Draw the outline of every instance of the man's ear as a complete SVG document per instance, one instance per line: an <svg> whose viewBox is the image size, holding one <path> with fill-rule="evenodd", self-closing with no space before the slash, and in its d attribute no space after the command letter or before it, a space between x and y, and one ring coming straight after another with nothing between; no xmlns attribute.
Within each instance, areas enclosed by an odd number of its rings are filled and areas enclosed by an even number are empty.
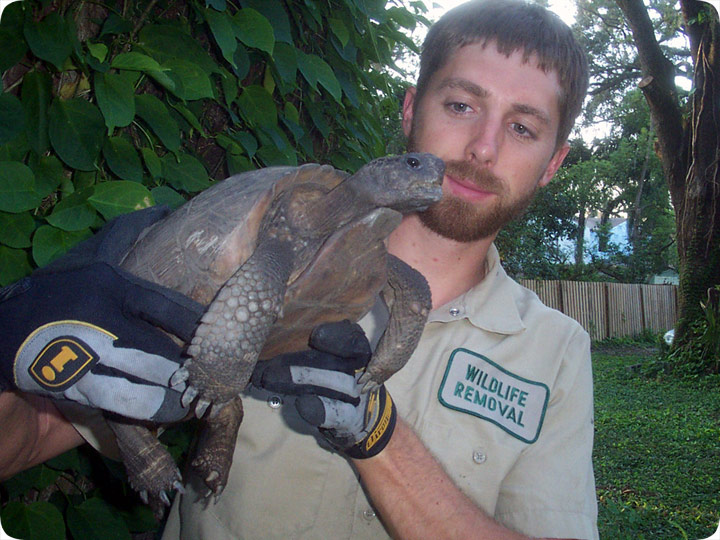
<svg viewBox="0 0 720 540"><path fill-rule="evenodd" d="M415 101L417 90L415 87L410 87L406 92L403 104L402 113L402 125L405 136L408 137L411 131L415 105Z"/></svg>
<svg viewBox="0 0 720 540"><path fill-rule="evenodd" d="M561 165L568 153L570 148L569 143L566 142L554 153L547 166L545 171L538 184L539 187L545 187L551 180Z"/></svg>

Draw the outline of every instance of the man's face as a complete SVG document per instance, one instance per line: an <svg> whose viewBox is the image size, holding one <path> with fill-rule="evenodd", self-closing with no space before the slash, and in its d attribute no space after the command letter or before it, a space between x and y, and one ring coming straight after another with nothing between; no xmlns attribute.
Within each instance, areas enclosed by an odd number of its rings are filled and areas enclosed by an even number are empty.
<svg viewBox="0 0 720 540"><path fill-rule="evenodd" d="M537 67L534 57L524 64L520 51L507 57L497 51L493 42L484 48L479 44L468 45L458 50L444 67L435 73L420 101L416 103L414 88L408 92L403 109L403 126L410 151L431 152L446 161L442 200L420 215L422 222L436 233L460 242L468 242L494 236L498 230L526 208L538 187L546 186L568 152L567 144L556 151L556 138L559 122L558 98L560 89L555 72L545 73Z"/></svg>

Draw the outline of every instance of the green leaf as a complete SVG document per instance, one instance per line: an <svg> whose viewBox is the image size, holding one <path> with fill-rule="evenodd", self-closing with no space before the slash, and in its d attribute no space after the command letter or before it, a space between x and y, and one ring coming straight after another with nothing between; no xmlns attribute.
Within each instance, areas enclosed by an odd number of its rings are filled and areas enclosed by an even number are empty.
<svg viewBox="0 0 720 540"><path fill-rule="evenodd" d="M197 117L191 110L180 103L175 103L171 106L181 114L181 115L193 129L197 130L201 135L203 137L207 137L205 131Z"/></svg>
<svg viewBox="0 0 720 540"><path fill-rule="evenodd" d="M41 21L28 20L24 24L24 34L30 48L34 55L53 64L61 72L64 63L73 50L73 44L69 37L67 23L57 12L52 11Z"/></svg>
<svg viewBox="0 0 720 540"><path fill-rule="evenodd" d="M122 74L102 73L96 73L94 78L95 84L95 93L99 107L103 114L106 125L110 131L115 127L125 127L131 123L135 115L134 87L130 79Z"/></svg>
<svg viewBox="0 0 720 540"><path fill-rule="evenodd" d="M94 105L80 98L75 98L65 101L55 97L50 107L49 133L51 144L61 159L70 166L77 169L88 171L93 170L95 166L95 161L99 155L105 138L105 126L103 117L99 109Z"/></svg>
<svg viewBox="0 0 720 540"><path fill-rule="evenodd" d="M35 179L32 170L24 164L17 162L0 162L0 211L13 213L17 213L36 208L40 203L42 199L35 190Z"/></svg>
<svg viewBox="0 0 720 540"><path fill-rule="evenodd" d="M28 144L25 136L22 134L12 141L4 145L0 145L0 161L24 161L28 153L31 150Z"/></svg>
<svg viewBox="0 0 720 540"><path fill-rule="evenodd" d="M248 54L245 48L242 44L238 43L238 46L233 57L234 63L233 69L238 79L241 80L245 78L249 72L251 62Z"/></svg>
<svg viewBox="0 0 720 540"><path fill-rule="evenodd" d="M114 12L110 12L110 13L103 23L102 29L99 37L106 35L114 35L126 33L130 33L133 28L132 22L123 18Z"/></svg>
<svg viewBox="0 0 720 540"><path fill-rule="evenodd" d="M140 149L146 168L153 178L158 178L162 176L162 164L159 157L157 155L151 148L144 147Z"/></svg>
<svg viewBox="0 0 720 540"><path fill-rule="evenodd" d="M248 171L253 169L252 162L244 156L239 155L228 152L227 151L226 155L228 170L229 174L232 175Z"/></svg>
<svg viewBox="0 0 720 540"><path fill-rule="evenodd" d="M135 95L137 115L148 124L166 148L172 152L177 153L181 145L180 132L177 123L170 113L165 105L155 96L149 94Z"/></svg>
<svg viewBox="0 0 720 540"><path fill-rule="evenodd" d="M2 17L0 20L0 73L19 62L25 54L27 50L27 45L23 34L24 12L22 2L11 2L2 12Z"/></svg>
<svg viewBox="0 0 720 540"><path fill-rule="evenodd" d="M255 48L266 52L272 55L275 40L273 27L266 17L254 9L249 8L245 8L238 11L233 18L235 34L240 41L249 47Z"/></svg>
<svg viewBox="0 0 720 540"><path fill-rule="evenodd" d="M244 132L238 132L232 135L243 147L248 156L248 157L252 158L257 150L258 148L258 143L255 137L251 133L242 131Z"/></svg>
<svg viewBox="0 0 720 540"><path fill-rule="evenodd" d="M35 191L40 197L44 198L54 192L66 179L62 164L55 155L41 156L38 160L31 162L30 166L35 176Z"/></svg>
<svg viewBox="0 0 720 540"><path fill-rule="evenodd" d="M103 43L93 43L89 41L86 44L88 48L90 55L101 63L105 61L107 57L109 50L107 46Z"/></svg>
<svg viewBox="0 0 720 540"><path fill-rule="evenodd" d="M262 86L256 85L252 85L245 88L237 101L243 115L250 123L257 126L277 124L277 110L276 105L272 97Z"/></svg>
<svg viewBox="0 0 720 540"><path fill-rule="evenodd" d="M226 1L224 0L206 0L206 6L212 7L218 11L225 11L226 7Z"/></svg>
<svg viewBox="0 0 720 540"><path fill-rule="evenodd" d="M233 56L237 47L237 43L232 22L230 15L224 12L220 13L214 9L205 9L204 14L213 35L224 57L229 63L234 65L234 61Z"/></svg>
<svg viewBox="0 0 720 540"><path fill-rule="evenodd" d="M175 84L175 90L170 89L173 93L182 99L189 100L194 100L206 98L214 98L213 88L208 74L196 64L179 58L169 60L164 63L163 67L169 70L166 74L170 77Z"/></svg>
<svg viewBox="0 0 720 540"><path fill-rule="evenodd" d="M24 110L26 122L25 126L28 143L36 154L41 155L45 153L49 146L48 129L48 111L52 97L50 74L39 71L31 71L24 76L22 90L22 105Z"/></svg>
<svg viewBox="0 0 720 540"><path fill-rule="evenodd" d="M53 226L65 231L80 231L88 228L95 222L96 216L96 211L88 203L88 198L92 193L92 189L86 189L81 191L70 194L64 197L53 207L53 211L46 219Z"/></svg>
<svg viewBox="0 0 720 540"><path fill-rule="evenodd" d="M339 103L341 103L342 91L340 85L331 68L326 62L316 55L312 54L308 54L298 51L298 65L301 72L313 89L317 89L318 83L324 87L333 97Z"/></svg>
<svg viewBox="0 0 720 540"><path fill-rule="evenodd" d="M65 525L62 515L56 506L48 502L40 501L28 504L23 504L17 501L10 501L1 513L2 526L6 533L12 537L30 540L42 539L53 540L57 539L61 540L65 539Z"/></svg>
<svg viewBox="0 0 720 540"><path fill-rule="evenodd" d="M33 237L32 255L35 261L38 266L43 266L62 255L73 246L83 240L92 236L92 232L88 229L81 231L64 231L49 225L45 225L38 228Z"/></svg>
<svg viewBox="0 0 720 540"><path fill-rule="evenodd" d="M290 26L290 22L287 12L284 7L284 3L278 0L247 0L242 3L246 7L254 9L261 13L269 21L271 21L276 42L281 41L289 44L293 44L292 34Z"/></svg>
<svg viewBox="0 0 720 540"><path fill-rule="evenodd" d="M4 9L0 10L0 26L13 32L13 34L17 39L22 40L23 38L23 24L25 16L22 2L12 0L9 2L4 2L5 6Z"/></svg>
<svg viewBox="0 0 720 540"><path fill-rule="evenodd" d="M14 95L7 93L0 93L0 144L4 144L14 139L25 129L25 120L23 108L19 99Z"/></svg>
<svg viewBox="0 0 720 540"><path fill-rule="evenodd" d="M201 162L189 154L180 153L178 162L172 155L166 155L162 157L163 171L163 176L176 190L183 190L189 193L193 193L201 191L207 188L210 184L208 178L207 172Z"/></svg>
<svg viewBox="0 0 720 540"><path fill-rule="evenodd" d="M272 58L276 69L283 80L289 83L295 82L298 64L296 49L293 45L289 45L284 43L277 43L274 50Z"/></svg>
<svg viewBox="0 0 720 540"><path fill-rule="evenodd" d="M350 36L349 32L346 26L342 20L333 18L329 18L328 20L331 29L344 48L346 46L349 40Z"/></svg>
<svg viewBox="0 0 720 540"><path fill-rule="evenodd" d="M145 52L164 65L168 60L179 59L196 64L208 75L219 72L219 66L198 43L192 36L175 26L167 24L163 25L145 25L139 34L139 45Z"/></svg>
<svg viewBox="0 0 720 540"><path fill-rule="evenodd" d="M81 470L82 466L77 447L72 449L52 458L44 463L49 468L59 471L73 470L77 471Z"/></svg>
<svg viewBox="0 0 720 540"><path fill-rule="evenodd" d="M103 154L111 171L121 179L137 182L142 182L143 178L142 164L135 148L123 137L118 136L108 138L103 148Z"/></svg>
<svg viewBox="0 0 720 540"><path fill-rule="evenodd" d="M14 34L6 28L0 27L0 73L17 64L23 57L27 50L25 39L17 39Z"/></svg>
<svg viewBox="0 0 720 540"><path fill-rule="evenodd" d="M128 181L111 181L96 185L94 193L88 200L93 207L101 213L107 221L119 215L151 206L155 203L150 192L145 186L136 182Z"/></svg>
<svg viewBox="0 0 720 540"><path fill-rule="evenodd" d="M0 243L13 248L26 248L31 246L31 236L35 229L35 221L29 212L13 213L0 212Z"/></svg>
<svg viewBox="0 0 720 540"><path fill-rule="evenodd" d="M238 95L238 79L231 73L223 68L220 80L223 92L225 103L229 108Z"/></svg>
<svg viewBox="0 0 720 540"><path fill-rule="evenodd" d="M152 195L157 205L166 205L174 209L178 208L187 202L177 191L168 186L159 186L151 190Z"/></svg>
<svg viewBox="0 0 720 540"><path fill-rule="evenodd" d="M29 260L27 251L23 249L15 249L0 245L0 286L6 286L16 281L29 274L32 270ZM0 522L4 519L0 514ZM3 520L3 526L6 523Z"/></svg>
<svg viewBox="0 0 720 540"><path fill-rule="evenodd" d="M67 510L67 525L74 538L86 540L130 540L131 536L126 524L103 500L97 497L93 497L76 506L69 506Z"/></svg>
<svg viewBox="0 0 720 540"><path fill-rule="evenodd" d="M120 70L128 70L149 72L158 71L162 71L162 68L156 60L147 55L134 51L119 54L111 61L111 67Z"/></svg>

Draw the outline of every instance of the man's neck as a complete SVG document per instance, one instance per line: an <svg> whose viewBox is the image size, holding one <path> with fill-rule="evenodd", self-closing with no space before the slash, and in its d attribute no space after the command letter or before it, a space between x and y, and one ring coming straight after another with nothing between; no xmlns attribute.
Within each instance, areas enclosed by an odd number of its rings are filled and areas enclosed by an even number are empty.
<svg viewBox="0 0 720 540"><path fill-rule="evenodd" d="M428 281L432 294L433 309L439 307L473 287L483 279L485 274L487 253L495 236L470 243L460 243L440 236L423 225L417 215L405 216L400 226L390 235L388 243L388 251L422 273Z"/></svg>

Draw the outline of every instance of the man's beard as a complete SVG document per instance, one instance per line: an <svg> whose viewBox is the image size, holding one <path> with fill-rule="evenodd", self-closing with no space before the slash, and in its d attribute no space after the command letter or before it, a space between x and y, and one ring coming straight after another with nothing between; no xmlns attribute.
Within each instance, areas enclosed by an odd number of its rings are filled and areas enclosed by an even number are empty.
<svg viewBox="0 0 720 540"><path fill-rule="evenodd" d="M493 236L505 225L523 213L532 200L536 189L532 190L517 200L510 200L502 180L486 169L479 169L463 161L446 161L446 172L448 176L470 180L482 190L493 193L496 200L487 208L479 208L467 201L448 193L444 194L442 199L426 210L418 214L422 223L432 231L446 238L460 242L472 242Z"/></svg>
<svg viewBox="0 0 720 540"><path fill-rule="evenodd" d="M480 189L494 194L495 200L491 207L482 209L465 200L445 192L442 199L418 215L422 223L432 231L446 238L459 242L472 242L493 236L504 226L524 212L532 200L537 187L515 200L510 200L506 187L501 178L484 168L479 168L465 161L446 161L445 174L452 177L470 181ZM408 151L417 151L413 135L414 129L410 133L408 144Z"/></svg>

